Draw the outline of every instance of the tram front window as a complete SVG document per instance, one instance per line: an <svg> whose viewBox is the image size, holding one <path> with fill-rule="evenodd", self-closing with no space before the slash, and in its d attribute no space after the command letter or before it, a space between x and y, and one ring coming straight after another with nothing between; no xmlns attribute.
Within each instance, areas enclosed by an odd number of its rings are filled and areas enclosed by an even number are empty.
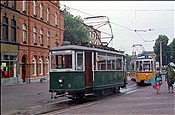
<svg viewBox="0 0 175 115"><path fill-rule="evenodd" d="M53 54L51 56L51 69L65 69L72 68L72 55L71 51L58 51L56 52L52 52Z"/></svg>
<svg viewBox="0 0 175 115"><path fill-rule="evenodd" d="M150 68L150 64L143 64L143 71L150 71L151 69Z"/></svg>

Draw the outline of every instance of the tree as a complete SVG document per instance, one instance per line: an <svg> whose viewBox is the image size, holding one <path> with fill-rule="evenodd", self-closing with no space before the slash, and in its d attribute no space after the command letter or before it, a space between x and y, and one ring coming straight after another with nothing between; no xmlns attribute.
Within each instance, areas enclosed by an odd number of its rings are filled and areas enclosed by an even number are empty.
<svg viewBox="0 0 175 115"><path fill-rule="evenodd" d="M126 56L126 67L127 71L130 71L130 65L131 59L132 57L127 54L125 54Z"/></svg>
<svg viewBox="0 0 175 115"><path fill-rule="evenodd" d="M88 42L89 40L89 34L88 30L84 27L82 23L83 23L83 21L80 16L76 16L75 18L72 14L69 13L71 12L67 12L69 11L66 8L63 10L64 14L64 30L65 28L64 33L64 41L70 41L71 44L77 44L83 42Z"/></svg>
<svg viewBox="0 0 175 115"><path fill-rule="evenodd" d="M168 62L169 51L169 47L167 46L169 39L166 35L159 35L157 39L156 40L155 45L153 47L154 51L156 54L156 59L159 63L160 61L160 40L162 43L162 65L166 65Z"/></svg>
<svg viewBox="0 0 175 115"><path fill-rule="evenodd" d="M170 60L169 58L170 62L174 62L175 64L175 38L173 38L173 40L169 45L169 50L170 48L169 52L169 56Z"/></svg>

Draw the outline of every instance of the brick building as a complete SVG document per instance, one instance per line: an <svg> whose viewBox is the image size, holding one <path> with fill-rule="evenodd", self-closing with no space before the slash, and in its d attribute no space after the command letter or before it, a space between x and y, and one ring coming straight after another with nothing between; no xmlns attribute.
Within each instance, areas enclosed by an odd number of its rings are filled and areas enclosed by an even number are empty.
<svg viewBox="0 0 175 115"><path fill-rule="evenodd" d="M0 27L1 35L1 42L1 76L2 80L1 84L8 84L8 82L15 83L20 80L23 82L31 82L34 80L38 80L43 77L47 77L49 74L49 51L50 47L55 47L55 42L58 41L60 46L63 40L64 24L64 15L62 11L60 11L60 6L59 1L38 1L34 0L32 1L28 1L24 0L20 1L11 0L11 1L5 0L1 2L1 29Z"/></svg>

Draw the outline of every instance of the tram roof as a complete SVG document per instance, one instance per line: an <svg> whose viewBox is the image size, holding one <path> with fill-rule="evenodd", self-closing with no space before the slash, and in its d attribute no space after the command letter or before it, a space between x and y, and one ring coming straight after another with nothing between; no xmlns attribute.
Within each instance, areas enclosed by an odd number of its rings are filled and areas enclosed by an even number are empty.
<svg viewBox="0 0 175 115"><path fill-rule="evenodd" d="M101 52L115 54L126 56L121 52L116 50L112 51L104 49L102 49L91 47L76 45L66 45L64 46L54 47L49 50L51 51L55 51L68 50L72 50L87 51Z"/></svg>

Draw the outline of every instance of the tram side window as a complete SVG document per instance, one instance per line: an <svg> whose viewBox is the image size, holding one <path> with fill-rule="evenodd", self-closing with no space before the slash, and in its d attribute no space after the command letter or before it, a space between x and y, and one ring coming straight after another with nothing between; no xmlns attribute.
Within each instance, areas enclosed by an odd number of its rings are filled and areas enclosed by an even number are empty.
<svg viewBox="0 0 175 115"><path fill-rule="evenodd" d="M107 70L115 70L115 55L111 54L107 54Z"/></svg>
<svg viewBox="0 0 175 115"><path fill-rule="evenodd" d="M98 56L98 62L97 60L98 66L98 70L106 70L106 59L102 56Z"/></svg>
<svg viewBox="0 0 175 115"><path fill-rule="evenodd" d="M134 63L131 63L131 70L134 70Z"/></svg>
<svg viewBox="0 0 175 115"><path fill-rule="evenodd" d="M51 61L52 62L51 67L53 69L61 69L68 68L72 68L72 55L68 54L70 55L58 55L52 56Z"/></svg>
<svg viewBox="0 0 175 115"><path fill-rule="evenodd" d="M83 53L81 52L77 52L76 58L77 56L76 65L76 70L83 70Z"/></svg>
<svg viewBox="0 0 175 115"><path fill-rule="evenodd" d="M117 59L116 62L116 70L122 70L122 59Z"/></svg>

